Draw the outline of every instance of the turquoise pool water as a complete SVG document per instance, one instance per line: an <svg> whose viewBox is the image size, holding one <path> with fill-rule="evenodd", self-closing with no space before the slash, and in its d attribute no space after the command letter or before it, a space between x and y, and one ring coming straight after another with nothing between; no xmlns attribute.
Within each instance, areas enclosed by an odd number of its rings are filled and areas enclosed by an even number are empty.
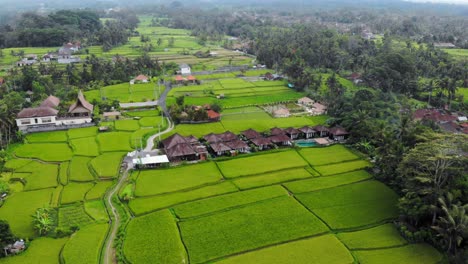
<svg viewBox="0 0 468 264"><path fill-rule="evenodd" d="M300 147L310 147L315 146L318 144L314 141L310 140L297 140L299 141L295 141L295 144Z"/></svg>

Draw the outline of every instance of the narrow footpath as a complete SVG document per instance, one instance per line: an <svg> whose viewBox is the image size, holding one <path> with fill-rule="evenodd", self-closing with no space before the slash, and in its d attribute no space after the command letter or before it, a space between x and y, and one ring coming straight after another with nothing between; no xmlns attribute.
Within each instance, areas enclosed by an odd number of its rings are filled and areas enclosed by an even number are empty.
<svg viewBox="0 0 468 264"><path fill-rule="evenodd" d="M113 200L113 197L117 197L116 194L120 190L127 180L129 173L133 166L127 166L125 170L122 174L117 183L107 194L105 198L106 207L109 208L109 212L112 216L114 218L110 220L111 228L109 233L105 242L104 256L103 259L105 264L117 263L115 256L115 251L113 247L113 243L116 237L119 227L121 223L121 217L118 210L117 211L117 206ZM172 88L171 83L165 83L166 88L159 98L158 103L162 110L167 122L168 122L168 127L163 131L152 136L147 139L146 146L144 151L151 151L154 146L154 139L164 134L168 133L174 129L174 125L171 121L169 115L166 105L166 98L168 93Z"/></svg>

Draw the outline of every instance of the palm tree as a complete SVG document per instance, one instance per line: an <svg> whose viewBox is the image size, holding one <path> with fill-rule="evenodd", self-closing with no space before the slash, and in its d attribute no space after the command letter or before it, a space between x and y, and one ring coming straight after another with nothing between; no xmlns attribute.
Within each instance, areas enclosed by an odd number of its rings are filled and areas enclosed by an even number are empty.
<svg viewBox="0 0 468 264"><path fill-rule="evenodd" d="M452 196L449 192L446 199L440 197L438 200L441 206L444 215L438 218L437 225L432 227L444 241L447 247L447 251L456 255L458 248L462 243L467 234L468 226L468 216L467 212L468 208L468 204L463 205L457 204L451 204L452 200Z"/></svg>

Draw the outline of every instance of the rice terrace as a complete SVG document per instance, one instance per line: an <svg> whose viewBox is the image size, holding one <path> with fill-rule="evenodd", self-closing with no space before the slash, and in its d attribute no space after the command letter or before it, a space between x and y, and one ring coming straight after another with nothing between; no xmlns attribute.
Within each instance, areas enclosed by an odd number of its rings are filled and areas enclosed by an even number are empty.
<svg viewBox="0 0 468 264"><path fill-rule="evenodd" d="M467 203L468 135L468 54L468 7L394 0L387 3L363 3L359 0L250 2L246 1L158 1L140 0L129 3L121 0L97 1L87 0L65 3L58 1L6 1L0 12L0 264L32 263L57 264L210 264L307 264L312 263L335 264L467 264L468 254L468 207Z"/></svg>

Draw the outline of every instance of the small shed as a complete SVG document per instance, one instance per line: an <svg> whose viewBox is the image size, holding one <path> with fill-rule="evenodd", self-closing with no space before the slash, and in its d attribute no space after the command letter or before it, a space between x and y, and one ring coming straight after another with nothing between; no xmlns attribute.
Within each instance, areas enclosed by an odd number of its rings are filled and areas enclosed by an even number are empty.
<svg viewBox="0 0 468 264"><path fill-rule="evenodd" d="M162 164L169 163L169 158L165 155L158 155L152 156L148 154L144 157L140 157L134 158L132 161L134 165L138 168L144 168L161 166Z"/></svg>
<svg viewBox="0 0 468 264"><path fill-rule="evenodd" d="M115 111L111 112L104 112L103 115L104 119L107 120L115 120L120 118L121 114L121 112Z"/></svg>

